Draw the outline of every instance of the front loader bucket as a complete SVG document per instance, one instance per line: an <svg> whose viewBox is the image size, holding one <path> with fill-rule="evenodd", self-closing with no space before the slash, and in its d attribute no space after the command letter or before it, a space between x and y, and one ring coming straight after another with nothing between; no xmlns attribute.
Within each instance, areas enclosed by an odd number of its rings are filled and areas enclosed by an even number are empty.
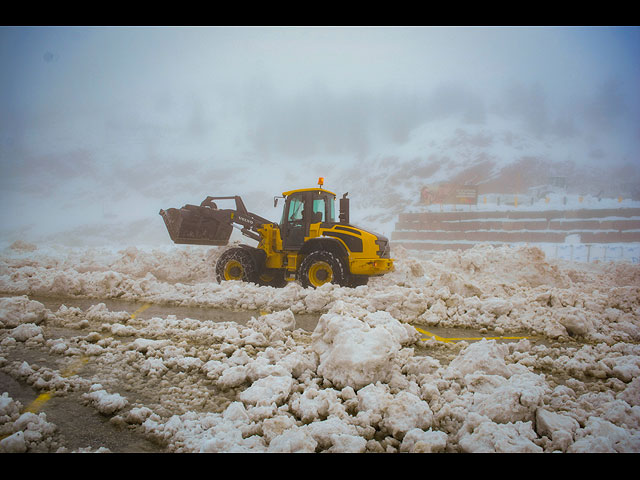
<svg viewBox="0 0 640 480"><path fill-rule="evenodd" d="M163 218L171 239L176 244L213 245L220 246L227 245L233 229L227 210L216 210L208 207L192 205L186 205L179 209L171 208L165 211L161 209L159 213Z"/></svg>

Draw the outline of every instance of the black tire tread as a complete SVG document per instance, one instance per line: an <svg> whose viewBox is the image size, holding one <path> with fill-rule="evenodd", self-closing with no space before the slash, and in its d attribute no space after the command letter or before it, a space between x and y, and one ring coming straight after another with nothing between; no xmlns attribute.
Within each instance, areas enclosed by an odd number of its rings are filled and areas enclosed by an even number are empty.
<svg viewBox="0 0 640 480"><path fill-rule="evenodd" d="M325 250L316 250L307 255L300 264L298 277L303 287L305 288L313 286L309 280L308 273L311 265L317 261L323 261L329 264L333 271L333 283L343 286L348 286L349 273L343 261L333 253Z"/></svg>
<svg viewBox="0 0 640 480"><path fill-rule="evenodd" d="M242 281L253 283L257 283L258 281L259 272L254 259L248 250L240 247L235 247L223 252L216 263L216 279L219 284L224 280L224 270L226 263L233 259L237 261L243 266L243 276Z"/></svg>

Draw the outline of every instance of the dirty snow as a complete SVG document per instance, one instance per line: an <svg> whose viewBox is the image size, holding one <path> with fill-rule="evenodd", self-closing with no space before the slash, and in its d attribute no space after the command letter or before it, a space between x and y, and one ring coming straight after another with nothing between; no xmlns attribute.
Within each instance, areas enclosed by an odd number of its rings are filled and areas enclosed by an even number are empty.
<svg viewBox="0 0 640 480"><path fill-rule="evenodd" d="M469 250L419 254L395 247L396 271L355 289L326 285L314 291L293 283L282 289L233 282L213 283L215 261L223 249L198 247L103 249L77 249L20 244L3 250L0 260L0 371L41 392L81 392L83 401L115 424L135 430L171 452L640 452L640 266L628 263L576 263L548 259L539 248L477 246ZM0 452L68 451L44 413L23 413L25 406L2 390L0 398ZM108 309L102 301L115 298L167 305L203 306L255 312L247 325L172 316L143 319ZM420 333L416 328L465 328L494 336L514 334L531 338L508 342L489 340L444 343ZM95 304L86 310L64 306L53 312L31 297L52 296L94 298ZM320 317L313 333L297 327L295 314L316 312ZM64 369L81 360L87 362L71 374ZM100 445L91 445L86 451L109 451Z"/></svg>

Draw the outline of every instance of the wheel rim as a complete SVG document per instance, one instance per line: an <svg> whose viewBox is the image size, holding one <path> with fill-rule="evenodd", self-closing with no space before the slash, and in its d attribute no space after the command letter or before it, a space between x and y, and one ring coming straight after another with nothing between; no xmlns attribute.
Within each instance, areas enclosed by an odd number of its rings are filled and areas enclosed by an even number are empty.
<svg viewBox="0 0 640 480"><path fill-rule="evenodd" d="M224 273L225 280L241 280L243 277L243 268L240 262L236 260L230 260L225 264Z"/></svg>
<svg viewBox="0 0 640 480"><path fill-rule="evenodd" d="M316 262L310 267L308 276L311 284L316 287L323 285L323 284L331 282L333 278L333 272L331 267L328 263L324 262Z"/></svg>

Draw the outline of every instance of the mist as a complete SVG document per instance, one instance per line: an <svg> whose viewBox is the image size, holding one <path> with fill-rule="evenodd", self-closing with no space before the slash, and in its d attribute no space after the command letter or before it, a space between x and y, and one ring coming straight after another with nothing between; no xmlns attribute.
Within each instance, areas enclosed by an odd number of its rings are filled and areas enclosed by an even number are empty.
<svg viewBox="0 0 640 480"><path fill-rule="evenodd" d="M428 159L432 152L412 148L419 131L437 132L444 121L456 129L470 125L491 127L496 119L553 147L579 138L588 148L558 157L626 172L626 180L636 178L640 165L640 28L630 27L20 27L0 27L0 185L3 204L1 240L56 241L81 244L114 238L124 242L169 241L157 210L198 202L208 195L242 195L249 210L276 220L271 199L285 190L314 186L318 176L324 176L329 189L338 193L368 183L367 177L382 166L412 160L414 168L432 171ZM393 186L403 189L400 179Z"/></svg>

